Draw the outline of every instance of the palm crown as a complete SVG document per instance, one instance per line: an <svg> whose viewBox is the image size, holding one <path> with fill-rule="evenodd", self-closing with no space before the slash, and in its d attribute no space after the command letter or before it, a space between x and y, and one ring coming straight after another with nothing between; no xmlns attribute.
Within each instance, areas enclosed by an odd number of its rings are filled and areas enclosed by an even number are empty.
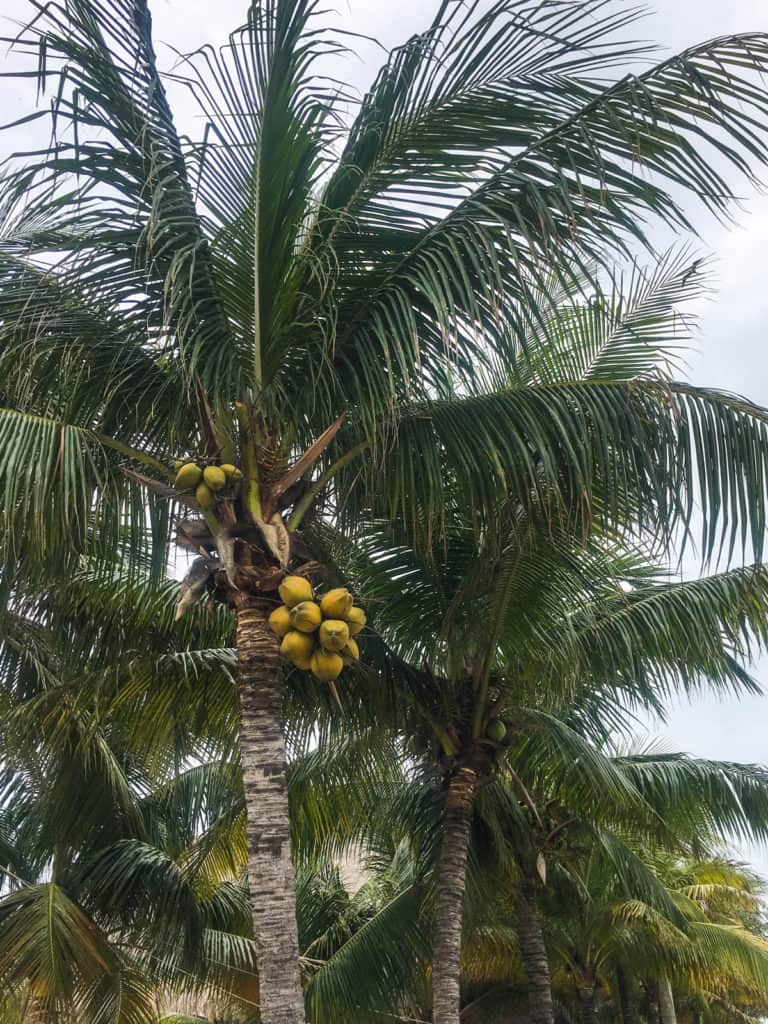
<svg viewBox="0 0 768 1024"><path fill-rule="evenodd" d="M705 550L714 548L719 525L747 522L757 551L764 521L759 476L764 456L762 412L727 396L647 379L642 336L629 336L610 360L590 358L589 313L578 314L563 354L561 328L552 327L552 310L568 292L591 290L655 219L687 227L681 188L724 214L729 190L718 168L728 164L744 177L765 155L765 99L754 76L766 65L766 41L758 35L718 39L630 75L616 74L624 63L649 60L652 51L622 39L632 16L620 5L498 2L488 10L444 2L429 29L393 53L346 128L344 94L320 77L322 59L338 47L310 0L258 3L224 49L193 54L178 70L200 108L206 130L199 141L177 135L155 59L144 0L84 1L46 7L15 43L37 61L40 89L54 88L55 136L52 146L14 161L6 172L2 255L3 505L14 544L33 537L52 558L95 538L114 546L128 522L143 534L147 507L141 483L119 471L128 466L162 478L174 456L227 450L238 432L234 401L249 409L242 444L254 444L254 510L273 510L297 495L269 492L292 458L346 412L348 419L321 455L352 517L363 501L388 509L407 499L428 525L443 507L445 474L459 479L470 501L481 506L509 489L558 495L582 520L597 513L584 498L597 478L609 483L614 520L626 499L642 505L644 524L655 531L689 515L694 496L705 510ZM155 540L163 539L168 523L163 503L149 502Z"/></svg>

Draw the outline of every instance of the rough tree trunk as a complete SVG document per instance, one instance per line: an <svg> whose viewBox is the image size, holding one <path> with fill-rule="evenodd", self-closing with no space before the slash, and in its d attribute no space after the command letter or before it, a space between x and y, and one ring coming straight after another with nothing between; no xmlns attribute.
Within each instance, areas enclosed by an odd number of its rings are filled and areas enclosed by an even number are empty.
<svg viewBox="0 0 768 1024"><path fill-rule="evenodd" d="M662 977L658 983L658 995L659 1013L662 1024L677 1024L677 1019L672 988L670 980L666 977Z"/></svg>
<svg viewBox="0 0 768 1024"><path fill-rule="evenodd" d="M535 1024L554 1024L554 1014L548 958L544 940L541 916L537 903L535 888L524 883L520 890L517 901L517 935L527 983L530 1020Z"/></svg>
<svg viewBox="0 0 768 1024"><path fill-rule="evenodd" d="M621 1017L623 1024L636 1024L637 1017L636 1014L631 981L622 966L617 967L617 986L621 1013Z"/></svg>
<svg viewBox="0 0 768 1024"><path fill-rule="evenodd" d="M479 776L474 768L463 766L450 779L445 809L442 844L437 874L436 903L432 950L433 1024L460 1024L460 966L466 870L470 836L473 803Z"/></svg>
<svg viewBox="0 0 768 1024"><path fill-rule="evenodd" d="M295 884L291 853L286 767L282 714L282 670L277 639L267 624L268 609L244 597L237 611L237 638L240 708L240 747L247 816L248 874L255 937L257 941L261 1016L261 1024L304 1024L305 1020L295 908Z"/></svg>

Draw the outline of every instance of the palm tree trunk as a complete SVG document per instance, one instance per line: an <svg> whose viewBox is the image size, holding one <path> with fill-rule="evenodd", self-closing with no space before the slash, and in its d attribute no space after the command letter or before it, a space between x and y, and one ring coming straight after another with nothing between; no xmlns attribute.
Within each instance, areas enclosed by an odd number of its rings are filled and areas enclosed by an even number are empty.
<svg viewBox="0 0 768 1024"><path fill-rule="evenodd" d="M478 774L474 768L463 766L450 779L445 810L442 844L437 874L436 903L432 949L433 1024L460 1024L460 970L463 910L473 802L478 782Z"/></svg>
<svg viewBox="0 0 768 1024"><path fill-rule="evenodd" d="M677 1024L677 1019L672 988L669 978L663 976L658 983L658 999L661 1024Z"/></svg>
<svg viewBox="0 0 768 1024"><path fill-rule="evenodd" d="M631 982L621 965L617 969L617 986L621 1013L621 1017L623 1024L636 1024L636 1015Z"/></svg>
<svg viewBox="0 0 768 1024"><path fill-rule="evenodd" d="M520 888L517 903L517 935L527 983L530 1020L535 1024L554 1024L554 1014L548 958L544 940L541 916L539 911L534 887L524 884Z"/></svg>
<svg viewBox="0 0 768 1024"><path fill-rule="evenodd" d="M268 608L244 595L237 608L236 636L238 656L240 711L240 748L247 817L248 872L254 932L257 941L261 1024L304 1024L305 1018L295 908L295 885L290 845L290 830L285 752L282 715L283 673L277 640L267 623Z"/></svg>

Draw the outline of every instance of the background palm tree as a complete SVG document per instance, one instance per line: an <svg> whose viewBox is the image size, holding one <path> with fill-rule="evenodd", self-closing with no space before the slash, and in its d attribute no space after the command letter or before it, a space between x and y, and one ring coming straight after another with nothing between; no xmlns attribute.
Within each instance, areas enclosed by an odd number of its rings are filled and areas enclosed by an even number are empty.
<svg viewBox="0 0 768 1024"><path fill-rule="evenodd" d="M581 813L621 813L621 805L646 800L646 781L638 775L639 790L609 769L591 748L633 721L635 710L657 711L670 694L706 685L736 690L756 686L739 661L762 647L766 639L766 578L760 566L736 569L686 583L666 580L664 573L636 553L613 549L595 534L587 545L502 511L498 528L477 545L469 517L458 510L426 556L398 542L393 524L376 525L352 547L325 530L328 546L376 612L375 622L389 646L378 653L404 698L401 727L411 738L410 749L426 755L436 768L444 790L442 855L438 871L432 957L434 989L449 985L457 1006L465 877L475 798L481 788L508 769L515 797L529 804L535 819L526 825L527 846L518 865L523 877L518 912L527 914L533 942L536 910L532 892L539 883L548 844L573 817L570 811L545 823L533 800L541 789L541 761L554 758L582 792L570 802ZM533 955L527 965L541 982L534 1012L552 1021L552 1006L545 1007L550 981ZM516 799L503 803L510 815ZM604 785L596 786L593 768ZM760 828L760 810L752 825Z"/></svg>
<svg viewBox="0 0 768 1024"><path fill-rule="evenodd" d="M731 190L719 167L751 181L766 155L767 98L759 84L768 42L758 34L714 40L625 76L622 67L653 52L623 38L631 17L623 5L499 2L488 8L442 3L430 28L393 53L349 124L346 95L319 72L340 46L313 0L262 0L223 50L194 55L175 72L201 108L203 131L195 140L178 136L156 64L146 0L74 0L42 6L30 0L34 18L14 41L55 101L35 116L53 118L53 143L42 152L18 155L4 177L0 323L3 555L12 572L69 571L81 552L104 556L117 548L161 566L171 523L180 507L193 505L193 521L177 523L181 544L206 552L194 594L208 586L237 613L241 757L249 810L249 867L266 1024L303 1021L282 735L282 668L265 620L279 575L312 559L297 533L324 493L334 501L344 529L366 508L385 515L400 508L416 533L429 538L455 493L482 518L508 491L557 508L582 531L599 520L620 526L629 506L650 534L668 533L702 502L705 554L735 542L742 523L759 558L765 521L764 412L730 396L636 375L546 385L528 371L528 335L535 330L558 350L546 327L562 289L599 288L598 273L645 236L649 218L687 229L684 193L723 215ZM245 478L202 514L190 497L169 486L171 462L188 455L207 463L240 463ZM448 1004L436 1008L436 1020L456 1019ZM594 486L611 501L593 501Z"/></svg>

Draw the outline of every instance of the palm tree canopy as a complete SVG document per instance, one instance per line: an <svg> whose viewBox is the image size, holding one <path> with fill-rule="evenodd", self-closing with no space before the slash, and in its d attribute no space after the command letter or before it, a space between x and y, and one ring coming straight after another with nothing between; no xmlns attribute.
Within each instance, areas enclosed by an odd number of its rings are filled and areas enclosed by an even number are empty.
<svg viewBox="0 0 768 1024"><path fill-rule="evenodd" d="M200 138L183 138L176 129L155 58L147 0L90 0L42 5L30 0L35 17L13 42L54 104L21 119L54 118L52 145L11 159L3 180L0 323L2 397L0 478L6 558L57 562L84 546L138 550L149 525L158 560L168 531L167 505L156 496L172 458L202 450L230 451L238 401L255 410L263 482L279 480L294 453L310 446L342 412L347 419L321 455L319 483L335 478L335 493L352 519L365 504L387 513L406 499L423 533L440 523L450 479L481 509L509 492L560 501L582 527L600 517L620 524L628 504L654 536L690 519L695 501L703 507L705 557L748 536L759 557L765 521L765 414L741 399L655 377L645 327L700 287L697 263L670 263L650 282L634 276L629 299L637 308L632 330L595 329L594 309L615 316L612 270L659 220L687 230L686 196L726 217L733 179L751 182L766 157L768 100L758 81L768 62L768 38L756 33L711 40L670 59L627 38L634 15L622 3L498 0L489 6L441 2L431 25L392 53L350 120L346 92L322 74L344 43L315 0L263 0L250 6L246 22L219 51L207 47L179 63L173 77L188 87L202 115ZM570 305L567 338L555 309ZM590 501L595 489L611 500Z"/></svg>

